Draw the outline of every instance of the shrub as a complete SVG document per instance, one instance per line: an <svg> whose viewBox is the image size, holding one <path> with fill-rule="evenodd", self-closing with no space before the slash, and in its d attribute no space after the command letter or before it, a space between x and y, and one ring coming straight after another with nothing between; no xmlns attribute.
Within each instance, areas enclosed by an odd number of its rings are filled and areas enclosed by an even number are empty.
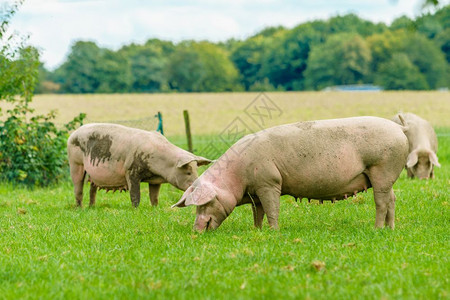
<svg viewBox="0 0 450 300"><path fill-rule="evenodd" d="M17 43L15 36L5 36L9 20L14 14L21 2L11 5L10 9L2 13L0 33L0 101L7 102L13 107L7 111L6 116L0 111L0 157L0 179L17 184L22 184L30 186L45 186L58 181L66 174L67 165L66 142L69 131L82 124L85 115L81 114L68 123L59 128L53 123L56 113L52 111L46 115L33 115L34 111L29 105L32 100L33 92L38 79L39 54L36 48L25 46L23 41Z"/></svg>

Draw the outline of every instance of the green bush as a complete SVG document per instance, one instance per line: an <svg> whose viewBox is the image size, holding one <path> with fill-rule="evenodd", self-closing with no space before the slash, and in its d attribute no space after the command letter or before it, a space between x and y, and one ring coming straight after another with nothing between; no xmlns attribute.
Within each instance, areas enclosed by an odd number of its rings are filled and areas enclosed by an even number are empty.
<svg viewBox="0 0 450 300"><path fill-rule="evenodd" d="M42 115L31 117L28 121L26 116L31 112L30 107L24 106L9 112L10 116L6 120L0 122L0 178L9 182L23 184L31 186L46 186L63 178L67 173L67 165L66 143L70 130L74 129L77 125L81 124L84 117L82 113L72 121L64 125L64 129L58 129L55 124L51 121L55 116L55 112L50 112L47 116Z"/></svg>
<svg viewBox="0 0 450 300"><path fill-rule="evenodd" d="M11 5L10 9L2 13L0 32L0 94L0 101L9 102L11 107L4 116L0 109L0 180L31 186L45 186L57 181L67 174L66 142L69 132L81 124L85 116L81 114L59 129L52 121L55 117L55 111L50 112L46 115L33 115L34 111L29 105L32 100L33 92L38 79L39 55L38 51L33 47L25 46L23 41L17 42L17 36L5 36L9 20L14 14L21 2L19 1L15 4Z"/></svg>

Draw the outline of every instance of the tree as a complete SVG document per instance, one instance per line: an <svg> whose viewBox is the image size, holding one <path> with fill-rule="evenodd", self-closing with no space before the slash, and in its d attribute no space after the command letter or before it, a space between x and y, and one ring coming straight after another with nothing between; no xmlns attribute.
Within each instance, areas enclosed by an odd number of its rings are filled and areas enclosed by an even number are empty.
<svg viewBox="0 0 450 300"><path fill-rule="evenodd" d="M391 60L393 53L403 53L408 56L409 61L417 67L420 73L424 75L427 82L426 87L433 89L448 86L449 82L447 68L448 65L443 53L437 44L428 39L423 34L401 30L393 32L387 31L382 34L370 36L366 39L371 49L373 58L371 67L372 73L376 75L381 65L386 62Z"/></svg>
<svg viewBox="0 0 450 300"><path fill-rule="evenodd" d="M390 26L390 30L394 31L399 30L405 30L414 31L416 30L416 26L415 22L406 16L401 16L393 21Z"/></svg>
<svg viewBox="0 0 450 300"><path fill-rule="evenodd" d="M312 48L307 64L307 68L305 71L305 79L306 87L312 89L321 89L328 86L347 84L355 84L364 82L364 78L369 74L369 69L371 58L370 50L365 41L359 34L343 33L330 36L324 44L318 45Z"/></svg>
<svg viewBox="0 0 450 300"><path fill-rule="evenodd" d="M424 0L423 3L423 7L432 6L438 6L441 2L442 4L442 1L436 0Z"/></svg>
<svg viewBox="0 0 450 300"><path fill-rule="evenodd" d="M14 36L6 36L8 22L23 1L19 1L12 4L7 12L2 17L0 29L0 75L0 101L8 101L11 107L0 119L0 180L8 181L14 184L22 184L30 186L44 186L56 182L67 174L67 164L66 143L69 130L73 129L82 122L85 115L81 114L62 128L58 128L52 121L55 117L55 112L51 112L46 115L35 115L30 105L38 76L39 60L39 52L34 48L26 45L24 41L17 43Z"/></svg>
<svg viewBox="0 0 450 300"><path fill-rule="evenodd" d="M96 93L127 92L131 83L131 75L129 63L122 53L115 52L111 50L98 47L93 41L77 41L73 46L66 62L54 72L61 86L61 91L71 93Z"/></svg>
<svg viewBox="0 0 450 300"><path fill-rule="evenodd" d="M270 82L273 86L281 86L286 90L299 90L304 89L304 72L307 66L307 62L310 52L312 46L321 43L324 38L322 34L314 29L311 24L307 23L296 27L289 31L274 37L267 45L266 50L263 54L261 62L261 67L258 73L260 78L268 78Z"/></svg>
<svg viewBox="0 0 450 300"><path fill-rule="evenodd" d="M447 5L436 11L437 12L433 15L428 16L435 19L442 25L443 29L450 28L450 5Z"/></svg>
<svg viewBox="0 0 450 300"><path fill-rule="evenodd" d="M39 94L48 93L55 93L59 91L60 87L61 86L52 80L53 74L44 67L43 63L39 63L38 72L39 73L38 80L35 91L35 93L41 93Z"/></svg>
<svg viewBox="0 0 450 300"><path fill-rule="evenodd" d="M391 90L416 90L427 89L428 85L423 75L420 71L418 67L411 62L406 54L402 53L395 53L388 61L381 64L378 73L376 74L375 83L381 85L384 89Z"/></svg>
<svg viewBox="0 0 450 300"><path fill-rule="evenodd" d="M361 18L354 14L348 14L343 16L338 16L331 18L326 22L327 26L327 34L329 35L339 33L356 33L364 37L371 35L375 33L380 33L387 30L387 26L382 23L375 24L369 21L361 19Z"/></svg>
<svg viewBox="0 0 450 300"><path fill-rule="evenodd" d="M166 91L168 88L167 68L169 61L169 57L173 52L175 47L172 42L157 40L159 39L152 39L147 41L144 45L139 45L133 44L123 47L119 52L123 53L129 62L131 70L131 84L130 91L135 92L155 92Z"/></svg>
<svg viewBox="0 0 450 300"><path fill-rule="evenodd" d="M437 35L434 40L438 46L445 55L448 64L449 63L450 65L450 27L448 28L447 28Z"/></svg>
<svg viewBox="0 0 450 300"><path fill-rule="evenodd" d="M232 91L237 87L238 73L237 69L230 60L228 55L223 49L218 46L208 42L198 42L188 41L178 45L170 58L170 62L168 66L168 72L169 84L172 89L183 92L199 92L208 91L213 92Z"/></svg>
<svg viewBox="0 0 450 300"><path fill-rule="evenodd" d="M282 35L286 30L282 27L270 27L253 36L248 39L237 44L237 45L233 50L230 57L241 74L241 82L247 91L248 89L257 82L263 82L268 76L267 72L260 70L267 61L266 54L274 48L271 45L278 36Z"/></svg>
<svg viewBox="0 0 450 300"><path fill-rule="evenodd" d="M437 35L443 30L443 26L442 25L439 21L438 19L431 15L426 15L422 17L417 19L415 23L417 28L417 31L421 33L427 37L427 38L432 39Z"/></svg>
<svg viewBox="0 0 450 300"><path fill-rule="evenodd" d="M371 78L377 72L380 65L390 60L393 53L402 52L404 48L403 44L406 37L407 33L405 29L393 31L389 30L379 34L375 34L366 38L366 40L371 51L372 56L371 67Z"/></svg>
<svg viewBox="0 0 450 300"><path fill-rule="evenodd" d="M100 85L100 80L95 72L97 64L101 57L101 50L94 42L88 41L77 41L73 46L66 62L59 68L55 71L59 76L61 80L61 88L62 92L75 93L94 93Z"/></svg>
<svg viewBox="0 0 450 300"><path fill-rule="evenodd" d="M115 52L107 49L103 50L99 59L94 66L94 73L93 77L100 83L95 92L102 93L116 93L127 92L131 83L131 74L129 62L123 54L119 52Z"/></svg>
<svg viewBox="0 0 450 300"><path fill-rule="evenodd" d="M424 36L418 33L409 35L406 39L405 38L403 51L408 57L413 64L417 66L419 70L425 77L429 87L432 89L449 86L450 82L448 77L447 68L447 62L443 54L438 46Z"/></svg>

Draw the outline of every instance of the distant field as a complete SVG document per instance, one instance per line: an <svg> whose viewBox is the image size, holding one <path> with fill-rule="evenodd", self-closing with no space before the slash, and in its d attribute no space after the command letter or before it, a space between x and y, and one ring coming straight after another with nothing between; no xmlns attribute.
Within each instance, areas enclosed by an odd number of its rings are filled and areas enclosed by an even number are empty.
<svg viewBox="0 0 450 300"><path fill-rule="evenodd" d="M165 133L169 136L178 136L184 134L184 125L182 111L186 108L190 113L192 133L196 135L206 135L219 133L231 122L238 117L253 130L259 129L244 112L245 108L250 105L258 97L259 93L221 93L217 94L205 93L199 94L139 94L87 95L36 95L33 101L33 105L38 112L45 112L51 109L55 109L59 111L57 122L62 123L68 121L80 112L87 112L87 122L94 122L139 119L153 116L156 112L161 111L163 115ZM277 112L269 118L265 119L264 127L306 120L321 119L366 115L372 115L389 118L399 111L406 111L415 113L430 121L434 127L450 127L450 93L446 92L275 92L266 93L267 97L281 109L281 115ZM268 113L262 108L261 113Z"/></svg>

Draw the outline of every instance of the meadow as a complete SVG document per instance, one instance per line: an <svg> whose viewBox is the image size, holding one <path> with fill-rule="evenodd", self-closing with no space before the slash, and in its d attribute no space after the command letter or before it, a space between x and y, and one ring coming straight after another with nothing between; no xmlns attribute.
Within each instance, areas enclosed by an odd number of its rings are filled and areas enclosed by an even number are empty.
<svg viewBox="0 0 450 300"><path fill-rule="evenodd" d="M448 299L450 295L449 229L450 223L450 97L448 93L436 92L343 93L319 92L315 93L271 93L265 94L280 110L265 111L264 127L297 121L361 115L374 115L389 118L399 111L414 112L430 121L438 133L439 145L438 156L442 167L435 170L436 179L427 181L409 180L404 171L394 186L396 197L396 229L374 230L375 210L372 191L335 203L297 202L290 196L282 196L278 231L270 230L265 220L262 230L254 229L250 205L238 207L216 231L200 234L191 230L196 215L193 207L174 209L169 207L181 197L182 192L169 185L162 185L159 207L151 207L146 184L141 185L142 200L138 209L132 208L128 193L98 193L96 207L88 208L88 184L85 185L84 208L76 208L71 182L67 181L53 187L30 189L0 183L0 298L11 299L124 299L137 298L160 299L259 299ZM150 117L160 110L163 115L166 136L174 143L186 148L182 110L189 109L195 148L200 152L202 145L217 141L217 137L238 117L249 130L257 130L262 124L244 112L259 95L255 93L232 93L226 94L108 95L37 95L33 103L37 112L59 109L58 122L65 122L80 112L86 112L88 121L130 120ZM227 147L220 142L212 158L217 158Z"/></svg>

